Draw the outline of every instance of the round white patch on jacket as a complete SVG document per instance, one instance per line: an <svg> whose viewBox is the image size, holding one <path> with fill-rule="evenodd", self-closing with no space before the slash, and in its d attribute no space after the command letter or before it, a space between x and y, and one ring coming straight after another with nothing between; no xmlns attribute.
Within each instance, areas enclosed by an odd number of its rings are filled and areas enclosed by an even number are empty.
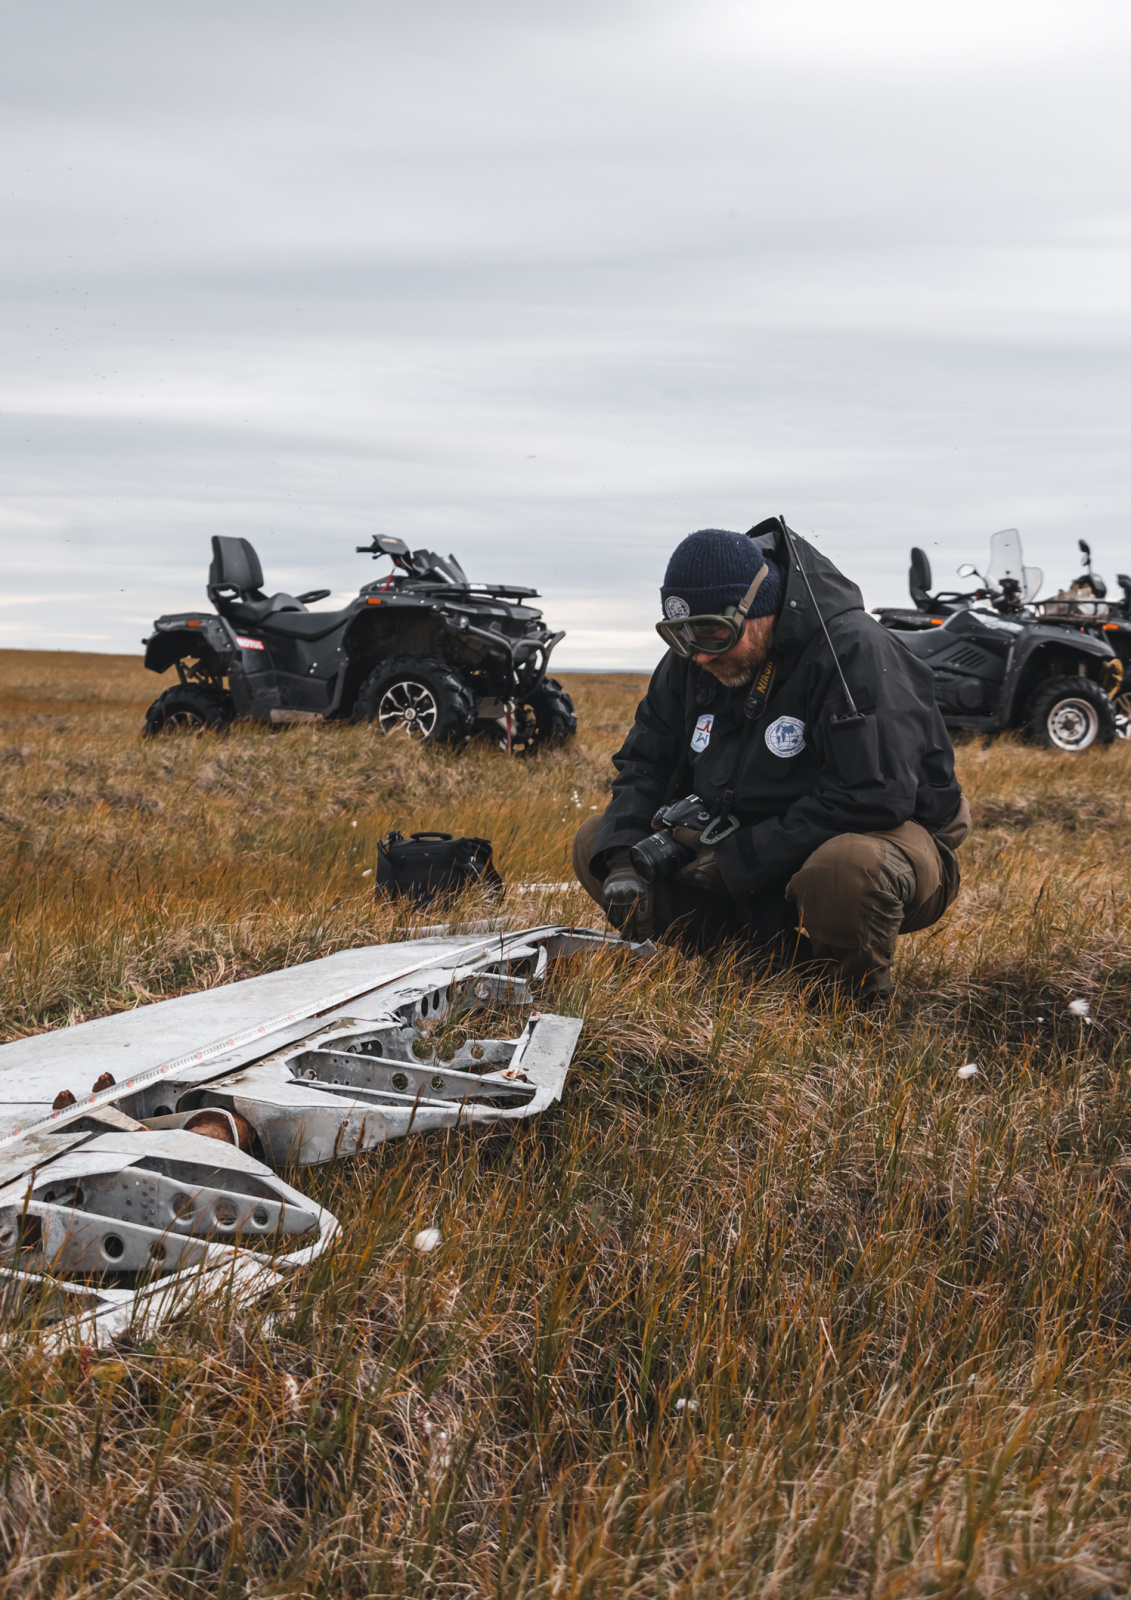
<svg viewBox="0 0 1131 1600"><path fill-rule="evenodd" d="M713 712L699 716L691 740L691 749L697 753L704 751L709 745L714 718Z"/></svg>
<svg viewBox="0 0 1131 1600"><path fill-rule="evenodd" d="M774 754L783 758L795 756L805 749L805 725L803 721L793 716L783 716L778 718L766 728L764 737L767 748Z"/></svg>

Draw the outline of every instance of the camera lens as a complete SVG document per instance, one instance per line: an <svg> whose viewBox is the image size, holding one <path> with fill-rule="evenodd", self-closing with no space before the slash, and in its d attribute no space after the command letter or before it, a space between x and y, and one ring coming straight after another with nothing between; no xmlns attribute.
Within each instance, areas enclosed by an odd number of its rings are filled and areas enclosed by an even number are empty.
<svg viewBox="0 0 1131 1600"><path fill-rule="evenodd" d="M692 849L678 844L669 831L664 830L655 833L631 848L630 858L640 876L645 882L652 883L669 877L694 859L695 853Z"/></svg>

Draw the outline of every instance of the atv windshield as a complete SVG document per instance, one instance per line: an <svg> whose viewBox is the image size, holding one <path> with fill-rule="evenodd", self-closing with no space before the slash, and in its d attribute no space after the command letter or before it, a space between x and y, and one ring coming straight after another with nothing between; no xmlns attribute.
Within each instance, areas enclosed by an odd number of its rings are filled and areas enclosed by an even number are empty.
<svg viewBox="0 0 1131 1600"><path fill-rule="evenodd" d="M999 531L991 536L991 555L985 576L989 587L1000 592L1003 586L1003 579L1017 582L1022 602L1028 602L1035 598L1043 581L1042 569L1024 566L1019 531L1014 528Z"/></svg>

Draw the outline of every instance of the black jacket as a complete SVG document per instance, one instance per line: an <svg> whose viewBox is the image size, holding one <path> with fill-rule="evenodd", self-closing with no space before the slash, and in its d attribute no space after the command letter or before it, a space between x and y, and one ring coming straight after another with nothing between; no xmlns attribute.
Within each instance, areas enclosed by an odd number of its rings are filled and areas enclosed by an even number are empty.
<svg viewBox="0 0 1131 1600"><path fill-rule="evenodd" d="M931 671L864 611L861 593L824 555L773 518L751 531L787 574L773 638L774 675L762 713L753 721L746 711L750 688L726 690L706 671L668 651L654 674L627 740L613 761L619 775L595 842L592 866L598 878L606 875L608 851L631 845L647 835L657 807L691 793L721 805L726 793L742 827L717 848L727 887L737 900L779 890L820 844L841 833L891 830L912 819L933 833L947 826L959 808L962 793L954 774L952 746L935 702ZM797 559L804 567L861 719L849 720L846 696Z"/></svg>

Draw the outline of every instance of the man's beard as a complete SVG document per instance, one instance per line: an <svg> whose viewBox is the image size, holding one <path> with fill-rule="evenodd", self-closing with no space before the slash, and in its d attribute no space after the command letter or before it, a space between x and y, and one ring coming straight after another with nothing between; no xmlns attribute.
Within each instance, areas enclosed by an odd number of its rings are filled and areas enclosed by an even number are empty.
<svg viewBox="0 0 1131 1600"><path fill-rule="evenodd" d="M720 660L713 664L704 664L704 670L711 672L724 687L734 689L747 687L752 682L768 658L770 651L769 641L752 657L740 662L724 662Z"/></svg>
<svg viewBox="0 0 1131 1600"><path fill-rule="evenodd" d="M711 672L725 688L742 688L751 683L762 662L753 664L735 665L727 667L708 665L704 669Z"/></svg>

